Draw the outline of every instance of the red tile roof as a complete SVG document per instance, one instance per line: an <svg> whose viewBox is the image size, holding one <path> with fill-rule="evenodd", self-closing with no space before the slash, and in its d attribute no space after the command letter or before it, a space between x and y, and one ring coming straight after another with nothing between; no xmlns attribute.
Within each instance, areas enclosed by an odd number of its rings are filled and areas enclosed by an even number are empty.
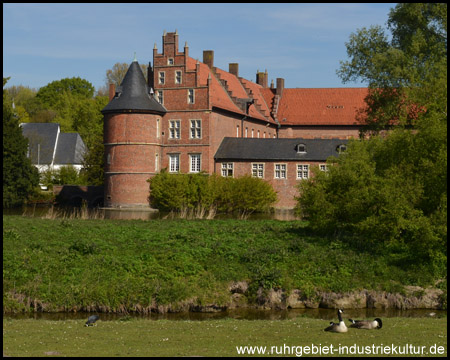
<svg viewBox="0 0 450 360"><path fill-rule="evenodd" d="M277 110L277 121L282 125L359 125L356 119L357 111L365 106L364 98L368 95L368 88L284 88ZM272 116L275 89L265 88L258 84L243 78L239 78L230 73L218 68L214 68L214 73L205 63L199 62L199 81L201 86L206 86L208 77L211 76L210 102L212 106L245 115L245 111L236 103L236 99L254 98L255 102L249 109L249 115L253 118L274 123ZM195 69L197 60L188 57L187 67L190 71Z"/></svg>
<svg viewBox="0 0 450 360"><path fill-rule="evenodd" d="M356 118L357 111L365 106L364 99L368 93L368 88L330 88L304 89L296 88L292 89L284 88L277 113L278 120L281 125L358 125Z"/></svg>

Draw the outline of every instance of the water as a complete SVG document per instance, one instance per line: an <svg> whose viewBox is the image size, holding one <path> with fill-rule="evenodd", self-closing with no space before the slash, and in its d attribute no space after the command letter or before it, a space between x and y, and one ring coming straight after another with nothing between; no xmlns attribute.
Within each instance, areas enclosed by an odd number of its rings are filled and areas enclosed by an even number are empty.
<svg viewBox="0 0 450 360"><path fill-rule="evenodd" d="M174 214L163 213L156 211L151 211L143 209L109 209L101 208L99 209L88 209L86 210L92 217L102 219L129 220L151 220L158 219L173 218ZM21 208L3 209L3 215L21 215L33 217L45 217L51 214L53 218L71 217L80 212L80 208L74 207L60 207L48 205L35 205L30 206L25 206ZM287 210L277 209L270 213L262 213L252 214L246 219L253 220L281 220L285 221L298 220L300 219L295 215L293 210ZM214 219L238 219L239 217L232 214L217 214Z"/></svg>
<svg viewBox="0 0 450 360"><path fill-rule="evenodd" d="M320 309L301 309L279 310L237 309L211 313L189 312L171 313L159 314L153 313L146 315L131 313L127 315L122 314L104 313L99 313L100 319L104 321L110 321L123 319L128 317L152 320L159 320L163 319L177 321L189 320L191 321L216 320L228 318L246 320L287 320L299 317L304 317L328 320L337 319L337 309ZM344 309L345 318L364 319L368 319L378 317L382 318L403 317L429 317L434 313L433 317L443 317L447 316L447 310L441 310L418 309L408 310L385 309ZM75 313L47 313L35 312L37 313L13 314L4 314L4 317L16 319L21 319L32 318L40 320L85 320L94 313L79 312Z"/></svg>

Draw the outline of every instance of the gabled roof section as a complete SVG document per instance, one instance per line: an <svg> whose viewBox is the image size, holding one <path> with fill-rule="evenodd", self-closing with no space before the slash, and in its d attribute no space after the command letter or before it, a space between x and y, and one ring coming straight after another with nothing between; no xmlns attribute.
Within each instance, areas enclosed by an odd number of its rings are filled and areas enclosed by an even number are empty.
<svg viewBox="0 0 450 360"><path fill-rule="evenodd" d="M215 160L256 161L324 161L331 156L339 156L338 146L347 144L348 140L340 139L315 139L293 138L277 138L273 139L249 138L237 138L225 137L214 156ZM305 145L305 152L298 152L298 144Z"/></svg>
<svg viewBox="0 0 450 360"><path fill-rule="evenodd" d="M129 67L120 87L122 89L117 89L115 97L103 108L102 113L109 113L134 112L163 114L166 113L166 109L154 97L149 94L149 90L144 76L138 62L134 60Z"/></svg>
<svg viewBox="0 0 450 360"><path fill-rule="evenodd" d="M55 156L54 164L69 165L77 165L82 164L84 155L86 151L86 147L83 141L78 133L60 133L58 140Z"/></svg>
<svg viewBox="0 0 450 360"><path fill-rule="evenodd" d="M285 125L361 125L356 121L356 116L359 110L365 107L364 99L368 93L368 88L324 88L310 89L292 88L294 89L284 88L278 108L277 114L278 120L282 126Z"/></svg>
<svg viewBox="0 0 450 360"><path fill-rule="evenodd" d="M27 137L29 145L28 149L30 158L33 164L45 165L49 165L52 163L58 135L60 131L58 123L21 123L23 137Z"/></svg>

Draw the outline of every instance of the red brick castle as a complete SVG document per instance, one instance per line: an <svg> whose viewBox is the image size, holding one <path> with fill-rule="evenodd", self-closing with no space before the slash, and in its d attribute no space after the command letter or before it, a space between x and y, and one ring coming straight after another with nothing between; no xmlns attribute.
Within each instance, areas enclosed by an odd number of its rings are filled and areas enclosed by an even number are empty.
<svg viewBox="0 0 450 360"><path fill-rule="evenodd" d="M149 66L146 80L137 61L133 61L120 87L110 89L110 102L102 111L104 115L105 174L105 207L148 207L149 185L146 180L164 168L171 172L196 173L201 171L236 177L248 174L262 178L271 183L278 194L277 208L292 208L295 204L296 186L300 180L310 177L310 167L317 164L324 170L327 157L339 154L350 137L358 137L361 125L356 122L356 114L364 105L367 88L326 88L318 89L284 88L284 79L278 78L268 86L268 72L257 72L255 82L239 77L239 64L231 63L227 72L214 66L214 52L210 50L203 51L203 62L190 58L187 43L181 53L178 44L178 33L164 33L162 40L162 52L158 53L156 43L153 52L153 66Z"/></svg>

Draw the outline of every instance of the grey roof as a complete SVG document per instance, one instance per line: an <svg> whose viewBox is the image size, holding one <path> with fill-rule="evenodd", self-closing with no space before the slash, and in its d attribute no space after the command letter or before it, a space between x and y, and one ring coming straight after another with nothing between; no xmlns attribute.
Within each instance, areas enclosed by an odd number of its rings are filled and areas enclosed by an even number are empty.
<svg viewBox="0 0 450 360"><path fill-rule="evenodd" d="M315 139L293 138L273 138L269 139L263 138L239 138L225 137L218 149L214 157L217 160L259 160L274 161L281 160L304 161L325 161L330 155L338 156L339 154L337 150L338 146L347 144L348 140L338 139ZM298 144L304 144L306 152L297 152Z"/></svg>
<svg viewBox="0 0 450 360"><path fill-rule="evenodd" d="M21 123L23 136L28 139L29 145L29 155L33 164L38 165L49 165L53 163L55 165L73 165L82 164L83 157L86 151L85 145L82 139L78 133L62 133L59 129L59 124L55 123Z"/></svg>
<svg viewBox="0 0 450 360"><path fill-rule="evenodd" d="M56 142L59 130L59 124L55 123L21 123L23 136L27 138L29 142L29 153L32 163L41 165L46 164L51 164L53 160L55 147L56 147Z"/></svg>
<svg viewBox="0 0 450 360"><path fill-rule="evenodd" d="M58 144L56 150L54 162L56 164L66 165L73 164L82 164L83 160L83 155L85 154L86 150L85 144L78 133L60 133L58 139Z"/></svg>
<svg viewBox="0 0 450 360"><path fill-rule="evenodd" d="M116 96L103 108L102 113L127 112L138 112L164 114L166 110L154 97L149 94L149 89L148 87L141 69L137 61L133 61L129 67L120 87L116 92Z"/></svg>

